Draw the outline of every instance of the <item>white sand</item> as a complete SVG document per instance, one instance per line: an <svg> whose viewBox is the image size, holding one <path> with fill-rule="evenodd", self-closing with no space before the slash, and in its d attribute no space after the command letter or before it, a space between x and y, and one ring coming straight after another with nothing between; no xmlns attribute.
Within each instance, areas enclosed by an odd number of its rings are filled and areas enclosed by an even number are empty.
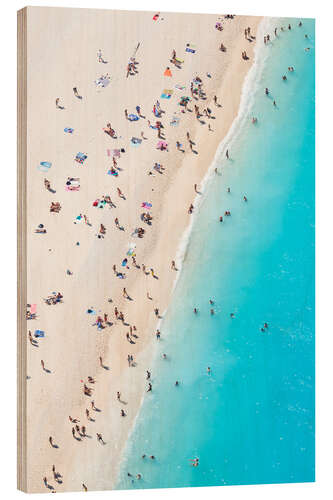
<svg viewBox="0 0 333 500"><path fill-rule="evenodd" d="M153 13L28 7L29 34L28 39L28 303L37 303L37 320L27 322L27 330L44 329L47 337L39 341L39 348L28 345L28 463L28 492L46 491L42 479L45 475L57 491L81 490L84 482L89 490L113 488L124 447L147 386L145 372L150 366L157 319L153 308L165 311L169 302L175 273L170 266L190 217L186 211L194 198L194 183L200 184L214 156L217 146L226 134L238 110L242 84L253 59L253 44L245 40L244 28L251 26L251 33L255 34L260 18L239 17L224 21L224 31L220 32L214 28L218 15L162 14L163 20L152 21ZM194 112L182 114L177 103L181 95L190 95L190 81L197 76L201 77L208 100L191 101L189 109L198 104L201 111L208 106L217 118L202 125L196 120ZM154 268L159 280L134 268L130 258L125 280L119 280L111 270L114 264L119 268L131 241L136 243L137 264ZM157 131L148 128L146 119L156 122L151 110L158 98L165 113L161 118L170 152L161 152L156 149ZM105 174L112 163L105 150L124 146L126 152L117 163L121 170L118 178ZM85 313L89 306L108 315L114 326L99 331L92 324L97 317ZM125 336L130 328L115 320L114 306L124 313L126 323L137 326L138 342L130 346ZM69 415L80 420L91 437L78 442L72 438ZM140 45L137 55L139 74L126 78L126 65L139 41ZM149 227L140 220L142 201L152 202L153 225ZM110 195L117 208L93 208L92 202L103 195ZM48 307L42 300L54 291L63 293L63 303ZM64 188L68 176L80 177L80 192L67 192ZM133 114L138 104L146 118L133 123L125 120L124 109ZM91 399L83 394L81 380L87 381L88 375L96 378ZM112 76L108 87L97 90L93 81L106 72ZM184 62L181 69L175 68L169 61L173 48ZM166 167L165 174L146 175L156 161ZM140 137L141 130L148 139L135 149L129 143L131 136ZM101 131L109 121L120 139L114 140ZM101 412L89 411L96 422L88 422L85 413L92 399ZM36 168L41 160L53 162L50 171L45 175ZM79 213L85 214L93 226L72 223ZM82 166L73 161L78 151L88 153L88 158ZM143 239L131 238L134 227L143 227L146 232ZM59 201L62 207L59 214L49 213L50 201ZM190 151L186 138L187 130L196 144L197 156ZM57 484L52 476L52 464L63 476L63 484ZM174 93L169 101L159 98L163 89L173 89ZM106 226L105 239L98 239L96 235L101 222ZM47 235L34 234L34 230L41 222L47 228ZM55 194L48 193L43 184L45 176L56 190ZM181 117L177 128L169 125L174 111ZM133 354L138 366L128 368L127 353ZM184 53L187 42L195 44L196 54ZM108 64L98 63L96 55L100 48ZM107 444L103 447L96 439L96 432L101 432ZM176 151L177 139L185 146L186 154ZM55 109L55 97L60 97L64 110ZM133 301L123 298L121 289L125 286ZM51 435L60 448L53 449L47 441ZM114 224L115 216L126 229L120 232ZM218 109L211 98L216 94L223 107ZM126 201L117 197L117 186L125 193ZM172 70L172 78L162 76L167 66ZM116 399L116 390L128 404L122 405ZM73 96L72 87L77 87L82 101ZM43 372L40 362L42 358L51 373ZM174 89L176 84L187 85L184 92ZM72 135L64 133L65 126L75 128ZM99 367L99 355L110 370ZM247 50L249 61L241 58L242 50ZM225 53L218 50L221 42L228 48ZM126 419L120 416L121 407L126 411ZM72 276L65 275L68 268L73 272ZM210 122L214 132L207 131Z"/></svg>

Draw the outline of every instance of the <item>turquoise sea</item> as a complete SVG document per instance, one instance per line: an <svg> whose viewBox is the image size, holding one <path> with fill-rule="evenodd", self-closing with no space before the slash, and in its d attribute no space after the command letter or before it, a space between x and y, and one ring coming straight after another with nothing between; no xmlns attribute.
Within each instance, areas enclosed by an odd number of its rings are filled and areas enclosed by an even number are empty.
<svg viewBox="0 0 333 500"><path fill-rule="evenodd" d="M272 26L285 26L285 30L267 46L260 47L260 58L264 63L253 70L245 101L252 104L244 108L243 117L225 146L229 148L230 160L226 159L223 150L214 163L221 175L212 173L192 228L180 277L175 288L171 304L161 325L162 338L157 345L152 371L153 392L146 395L122 461L117 488L154 488L314 481L315 477L315 268L315 87L314 20L302 20L303 26L298 28L298 20L275 19ZM232 215L220 223L218 217L229 209ZM192 467L188 460L199 457L199 467ZM257 116L258 124L251 124L251 116ZM269 329L260 331L266 321ZM200 312L196 315L192 312L195 306ZM267 86L271 95L264 95ZM296 70L287 72L290 65ZM213 306L215 315L209 314ZM142 479L134 478L138 472Z"/></svg>

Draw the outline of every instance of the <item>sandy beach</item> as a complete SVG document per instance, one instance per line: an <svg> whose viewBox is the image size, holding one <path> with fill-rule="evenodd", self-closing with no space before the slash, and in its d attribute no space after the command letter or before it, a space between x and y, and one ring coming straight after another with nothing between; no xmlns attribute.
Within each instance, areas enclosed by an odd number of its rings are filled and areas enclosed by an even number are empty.
<svg viewBox="0 0 333 500"><path fill-rule="evenodd" d="M154 372L147 381L146 371L150 370L157 324L170 303L173 282L183 263L175 261L177 271L172 268L182 236L192 217L188 210L198 191L218 147L237 114L244 79L252 64L256 33L261 18L255 17L162 13L154 20L155 13L28 7L28 22L41 27L28 37L28 67L34 69L28 76L28 304L36 304L37 319L27 321L27 331L43 330L46 334L35 346L28 344L27 412L28 416L27 492L46 492L43 479L57 491L82 490L82 483L90 490L113 489L123 452L143 397L149 397L148 382L154 387ZM200 77L205 99L191 97L190 82ZM86 427L87 437L73 436L69 416L80 421L78 425ZM106 174L112 165L112 150L125 149L116 160L117 176ZM55 292L63 295L61 302L49 306L43 299ZM135 51L137 73L127 76L127 63ZM79 179L79 191L65 190L68 177ZM95 85L96 80L107 73L111 82L105 87ZM125 118L125 111L137 115L137 105L143 117L133 122ZM92 204L109 195L115 207ZM157 130L149 128L160 119L164 140L157 137ZM179 68L170 62L173 49L182 62ZM154 116L152 110L157 100L163 112L160 118ZM83 165L73 160L79 151L87 156ZM49 212L52 201L61 203L59 213ZM140 219L142 212L152 215L151 226ZM189 96L188 110L178 104L182 96ZM40 162L52 162L46 173L37 168ZM109 122L117 138L111 137L103 131ZM160 139L168 144L166 152L156 149ZM43 224L47 234L34 233L39 224ZM164 90L173 90L170 99L160 97ZM52 465L63 477L55 481L52 471ZM115 308L123 313L124 321L116 319ZM91 397L84 394L84 384L93 390ZM144 228L143 238L137 238L136 228ZM98 330L95 319L107 317ZM132 136L143 140L137 145L130 144ZM155 162L165 167L161 172L153 169ZM50 183L54 193L44 187L45 177ZM97 441L96 434L101 432L105 445ZM195 106L199 106L202 116L196 119ZM134 251L137 267L127 252ZM215 28L216 21L223 24L222 32ZM211 118L202 113L207 107L211 112ZM117 273L124 273L124 280L112 270L115 264ZM248 27L253 38L243 36ZM133 364L129 367L128 354L133 355ZM196 52L185 52L188 43ZM191 151L187 131L194 144ZM105 235L99 232L101 223L105 228ZM73 95L74 86L82 99ZM73 128L72 134L64 132L65 128ZM50 435L57 447L49 445ZM135 336L126 336L131 327ZM163 75L168 67L172 76ZM96 381L89 384L88 375ZM226 50L218 50L222 42ZM100 49L103 62L97 57ZM118 196L118 187L125 197ZM248 59L241 58L244 50Z"/></svg>

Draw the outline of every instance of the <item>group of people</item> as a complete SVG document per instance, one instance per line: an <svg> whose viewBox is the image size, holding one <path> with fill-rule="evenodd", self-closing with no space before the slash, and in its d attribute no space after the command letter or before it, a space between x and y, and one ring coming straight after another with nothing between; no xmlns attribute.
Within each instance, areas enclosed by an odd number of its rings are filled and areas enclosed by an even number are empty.
<svg viewBox="0 0 333 500"><path fill-rule="evenodd" d="M192 123L207 124L210 131L212 130L209 122L215 118L212 109L209 105L210 100L217 109L222 107L216 95L212 96L205 88L202 75L196 75L188 83L191 97L180 98L179 106L182 114L192 118ZM128 328L123 339L132 345L135 353L135 347L140 341L140 336L135 325L127 323L120 304L114 307L113 313L105 312L97 314L93 326L97 327L99 334L107 327L113 327L117 324ZM152 109L154 124L147 118L148 129L160 139L159 151L168 151L168 144L164 142L169 130L165 120L168 115L162 108L160 103L157 99L153 104ZM139 265L136 260L137 256L136 251L131 254L132 267L127 258L122 261L121 265L124 270L119 271L117 262L112 267L115 277L124 280L136 269L141 269L143 273L155 279L159 279L153 268L148 268L143 264ZM89 423L93 424L96 419L91 416L100 412L92 399L88 405L86 398L93 398L95 378L89 375L82 385L82 391L86 407L84 414ZM150 232L154 218L148 210L137 214L139 218L148 228L136 227L130 235L141 240L148 230ZM69 416L72 437L76 442L88 437L86 425L80 425L80 419ZM175 143L176 149L182 153L190 152L198 154L195 148L196 144L188 130L185 139L186 151L180 137ZM110 195L105 195L93 201L93 206L99 208L107 207L117 210L117 205L112 200ZM126 69L126 78L131 76L135 77L138 73L138 62L134 54L129 60ZM139 105L135 107L136 115L129 113L127 109L124 110L125 119L130 122L146 119ZM119 136L109 120L103 130L107 136L106 140L111 143L117 140ZM186 63L178 57L174 48L170 57L170 63L180 71ZM62 302L63 295L59 292L51 295L44 299L46 304L55 305ZM163 174L167 168L156 160L148 175ZM119 289L123 300L129 303L134 300L126 287L120 285ZM150 370L146 370L146 393L153 393L153 383ZM102 240L108 231L104 223L100 223L97 232L97 237ZM50 212L59 213L62 207L59 202L51 201ZM118 175L120 170L114 155L112 161L111 173ZM133 353L127 355L128 368L135 368L136 364ZM101 432L95 432L97 444L107 445ZM249 26L244 32L245 39L251 41L255 39ZM107 64L100 49L97 53L97 61L102 64ZM155 303L151 310L157 318L161 318L160 310ZM44 186L47 191L54 193L49 180L44 178ZM82 219L87 225L91 225L86 216L80 213L75 223ZM119 199L126 201L126 197L120 188L116 188ZM191 467L199 467L199 458L190 459ZM125 231L116 215L114 222L116 228ZM80 178L68 178L66 185L80 182ZM125 420L127 413L122 406L119 411L119 416ZM105 370L109 369L103 362L101 355L99 361L99 367ZM62 479L60 475L53 466L54 480ZM56 102L56 109L65 110L57 97ZM171 260L171 271L177 271L176 261ZM161 332L158 328L155 333L156 340L161 341ZM190 216L194 211L194 204L190 203L188 210ZM245 49L241 54L244 61L249 58ZM222 42L218 49L224 53L227 49ZM82 99L75 86L73 90L75 97ZM117 401L122 404L121 393L117 390ZM210 314L215 315L212 299L210 305ZM46 487L51 489L46 477L42 478ZM201 194L196 183L194 187L195 194ZM29 339L33 346L35 342L30 332ZM167 76L173 78L169 65ZM142 479L141 473L136 473L135 478ZM192 109L189 108L189 103L196 101ZM227 210L223 215L227 217L232 214ZM265 35L265 43L270 40L269 35ZM40 232L46 232L45 227L39 227ZM179 387L180 381L176 380L174 386ZM82 482L83 489L87 492L87 486ZM148 291L147 300L153 300ZM167 354L163 353L162 358L167 360ZM225 158L229 159L229 153L227 149ZM198 315L198 309L194 307L194 313ZM207 367L207 373L211 374L211 368ZM155 455L149 455L151 460L155 459ZM269 325L265 323L263 329L267 329ZM256 123L256 119L252 118L252 123ZM54 447L52 439L49 444ZM207 78L211 78L211 74L207 74ZM293 67L287 69L293 72ZM27 310L27 315L33 317ZM133 477L129 472L127 477ZM220 222L224 221L221 215ZM41 367L45 368L44 361ZM91 308L90 313L95 313ZM244 196L244 202L248 199ZM266 90L267 96L270 91ZM146 457L145 453L142 458Z"/></svg>

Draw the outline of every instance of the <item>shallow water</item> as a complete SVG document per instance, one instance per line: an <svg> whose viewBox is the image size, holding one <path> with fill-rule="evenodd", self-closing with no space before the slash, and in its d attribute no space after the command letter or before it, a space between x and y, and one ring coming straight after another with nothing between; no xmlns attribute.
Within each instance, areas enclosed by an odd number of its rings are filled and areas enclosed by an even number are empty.
<svg viewBox="0 0 333 500"><path fill-rule="evenodd" d="M192 231L181 275L174 292L173 299L161 326L162 335L153 368L153 393L147 394L128 445L119 477L117 488L149 488L314 481L314 314L314 200L314 133L315 121L314 98L314 20L304 20L300 29L295 20L291 20L292 31L279 32L279 37L263 50L267 57L263 71L258 73L253 86L253 110L247 112L245 124L229 147L230 161L221 155L216 164L222 175L218 175L209 183ZM189 459L199 457L199 467L191 467ZM127 476L128 471L134 475L141 472L143 479L137 480ZM219 221L225 210L231 210L231 216ZM287 26L289 20L276 20L276 24ZM156 456L155 460L140 458L144 454ZM251 115L258 117L258 123L252 126ZM261 328L265 321L270 327L262 333ZM264 87L270 88L270 97L265 96ZM287 71L290 65L295 67L294 74ZM281 81L282 73L287 75L287 81ZM193 307L198 307L199 314L193 314ZM167 353L167 359L162 359L161 353ZM216 314L209 314L212 306Z"/></svg>

